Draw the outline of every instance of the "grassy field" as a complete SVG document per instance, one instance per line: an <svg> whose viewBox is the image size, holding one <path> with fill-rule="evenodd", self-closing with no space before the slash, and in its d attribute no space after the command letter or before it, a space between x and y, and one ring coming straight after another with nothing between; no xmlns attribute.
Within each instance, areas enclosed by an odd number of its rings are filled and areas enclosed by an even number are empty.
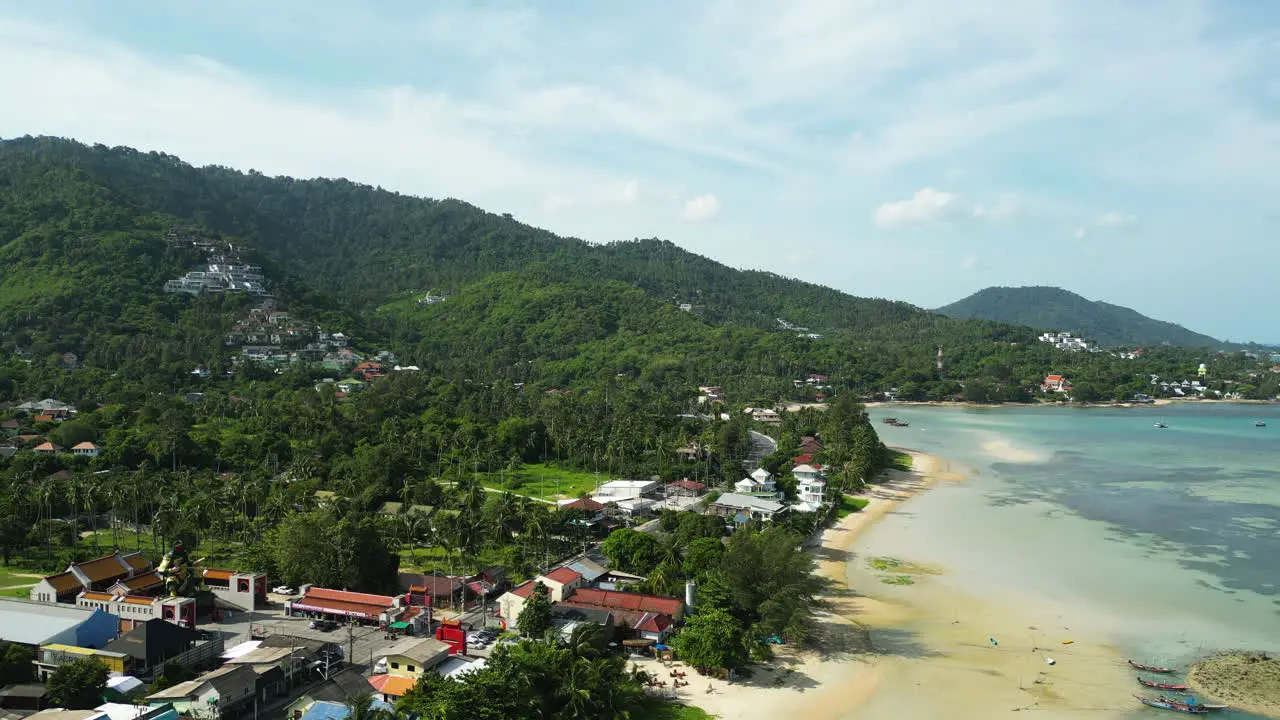
<svg viewBox="0 0 1280 720"><path fill-rule="evenodd" d="M36 575L34 571L17 568L7 567L0 567L0 589L7 588L19 585L29 585L39 581L39 577L24 577L21 575ZM23 593L25 596L25 588Z"/></svg>
<svg viewBox="0 0 1280 720"><path fill-rule="evenodd" d="M836 512L837 519L843 519L853 513L858 512L867 506L869 500L865 498L843 495L839 506Z"/></svg>
<svg viewBox="0 0 1280 720"><path fill-rule="evenodd" d="M454 573L476 569L474 568L501 564L501 552L487 547L479 553L462 557L454 553L452 559L452 569L444 549L436 547L429 547L416 550L417 562L416 566L413 560L414 553L409 549L402 549L398 552L401 559L400 569L407 571L414 570L425 573L436 572L448 573L451 568Z"/></svg>
<svg viewBox="0 0 1280 720"><path fill-rule="evenodd" d="M567 469L537 463L524 465L516 473L490 473L484 483L490 487L532 497L548 500L554 500L562 498L575 498L584 492L591 492L596 487L597 479L601 482L608 481L608 477L602 474L598 477L593 473L579 470Z"/></svg>

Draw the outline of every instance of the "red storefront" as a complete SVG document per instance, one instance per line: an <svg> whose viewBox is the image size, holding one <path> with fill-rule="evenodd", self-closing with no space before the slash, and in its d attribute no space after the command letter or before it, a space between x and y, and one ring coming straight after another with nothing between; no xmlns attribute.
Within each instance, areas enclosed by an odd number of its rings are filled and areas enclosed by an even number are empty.
<svg viewBox="0 0 1280 720"><path fill-rule="evenodd" d="M285 611L287 616L321 618L339 621L355 620L362 623L377 624L388 624L395 621L395 616L399 615L404 606L403 598L311 587L306 589L300 600L286 602Z"/></svg>

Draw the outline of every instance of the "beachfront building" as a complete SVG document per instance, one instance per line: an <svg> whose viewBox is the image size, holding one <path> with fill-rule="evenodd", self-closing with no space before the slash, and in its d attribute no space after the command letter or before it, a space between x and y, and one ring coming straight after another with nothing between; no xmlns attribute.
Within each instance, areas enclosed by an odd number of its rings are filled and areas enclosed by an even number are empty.
<svg viewBox="0 0 1280 720"><path fill-rule="evenodd" d="M557 568L547 574L538 576L533 579L513 588L498 599L499 610L508 627L514 629L526 601L532 594L535 583L540 583L547 588L551 603L560 602L578 589L586 586L588 582L582 574L571 567L566 566Z"/></svg>
<svg viewBox="0 0 1280 720"><path fill-rule="evenodd" d="M739 493L725 493L718 498L708 506L707 513L723 517L731 518L737 523L743 523L751 519L766 521L772 520L776 515L784 510L784 506L778 502Z"/></svg>
<svg viewBox="0 0 1280 720"><path fill-rule="evenodd" d="M1070 391L1071 386L1064 376L1058 375L1047 375L1043 380L1041 389L1045 392L1065 393Z"/></svg>

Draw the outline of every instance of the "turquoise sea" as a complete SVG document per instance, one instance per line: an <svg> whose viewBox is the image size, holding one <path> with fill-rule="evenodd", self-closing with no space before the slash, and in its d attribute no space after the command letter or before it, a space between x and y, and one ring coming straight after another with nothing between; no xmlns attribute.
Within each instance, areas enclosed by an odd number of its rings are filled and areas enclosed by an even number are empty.
<svg viewBox="0 0 1280 720"><path fill-rule="evenodd" d="M1089 608L1092 620L1137 660L1180 666L1213 649L1245 648L1280 652L1280 405L1186 404L1159 407L1105 408L884 406L869 410L885 443L932 453L967 467L968 482L940 485L915 498L867 534L867 545L901 545L908 537L924 558L947 568L949 580L985 591L1033 587L1040 596ZM885 415L910 423L905 429L879 423Z"/></svg>

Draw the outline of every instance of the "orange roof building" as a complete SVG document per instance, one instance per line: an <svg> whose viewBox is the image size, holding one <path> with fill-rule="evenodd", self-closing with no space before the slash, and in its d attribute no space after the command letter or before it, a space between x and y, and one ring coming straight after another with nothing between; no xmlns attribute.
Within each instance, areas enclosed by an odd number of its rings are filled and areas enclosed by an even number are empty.
<svg viewBox="0 0 1280 720"><path fill-rule="evenodd" d="M291 614L315 614L354 618L359 620L380 621L388 620L392 609L403 606L402 598L313 587L307 589L305 593L299 600L286 603L286 610Z"/></svg>
<svg viewBox="0 0 1280 720"><path fill-rule="evenodd" d="M382 674L369 677L368 681L375 691L383 695L384 699L404 697L416 684L417 679L388 674Z"/></svg>

